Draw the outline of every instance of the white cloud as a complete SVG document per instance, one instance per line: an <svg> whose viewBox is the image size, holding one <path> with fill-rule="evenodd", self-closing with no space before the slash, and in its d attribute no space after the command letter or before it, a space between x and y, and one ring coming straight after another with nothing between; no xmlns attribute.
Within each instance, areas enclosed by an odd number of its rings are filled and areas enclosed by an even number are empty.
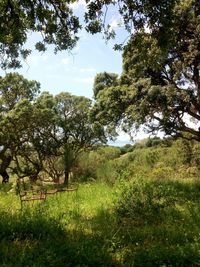
<svg viewBox="0 0 200 267"><path fill-rule="evenodd" d="M73 10L77 10L78 8L83 7L85 8L86 6L86 1L84 0L79 0L75 2L71 4L70 5L70 6Z"/></svg>
<svg viewBox="0 0 200 267"><path fill-rule="evenodd" d="M41 62L45 62L50 58L46 55L31 55L27 58L26 63L29 65L35 67L39 66Z"/></svg>
<svg viewBox="0 0 200 267"><path fill-rule="evenodd" d="M129 135L126 133L122 131L121 131L117 134L119 134L117 138L118 142L119 141L125 142L124 141L130 142L130 135Z"/></svg>
<svg viewBox="0 0 200 267"><path fill-rule="evenodd" d="M121 18L118 16L119 17L114 16L116 17L113 16L109 21L109 25L110 25L112 30L115 30L122 26L123 23Z"/></svg>
<svg viewBox="0 0 200 267"><path fill-rule="evenodd" d="M66 57L67 58L63 58L61 61L61 63L65 65L69 65L70 61L70 58Z"/></svg>
<svg viewBox="0 0 200 267"><path fill-rule="evenodd" d="M92 68L81 68L80 71L81 73L92 72L96 72L96 69L91 67Z"/></svg>
<svg viewBox="0 0 200 267"><path fill-rule="evenodd" d="M111 29L115 30L116 29L119 27L119 21L117 19L113 19L110 23Z"/></svg>
<svg viewBox="0 0 200 267"><path fill-rule="evenodd" d="M88 84L93 84L94 80L94 77L84 77L86 78L82 78L79 80L83 83Z"/></svg>

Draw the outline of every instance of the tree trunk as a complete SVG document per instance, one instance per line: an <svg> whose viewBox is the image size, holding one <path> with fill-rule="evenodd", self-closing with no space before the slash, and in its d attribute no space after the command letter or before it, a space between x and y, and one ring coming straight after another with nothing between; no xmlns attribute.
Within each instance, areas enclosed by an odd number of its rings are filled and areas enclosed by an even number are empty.
<svg viewBox="0 0 200 267"><path fill-rule="evenodd" d="M7 172L7 168L8 168L11 162L12 158L12 156L7 154L6 153L6 149L5 147L3 151L1 151L0 156L1 163L0 166L0 174L2 177L3 178L2 183L8 183L9 181L9 176Z"/></svg>
<svg viewBox="0 0 200 267"><path fill-rule="evenodd" d="M34 173L36 174L31 174L29 177L31 183L35 183L37 181L38 177L38 173Z"/></svg>
<svg viewBox="0 0 200 267"><path fill-rule="evenodd" d="M2 171L0 174L3 178L2 180L2 184L8 183L9 181L9 176L7 172L8 171Z"/></svg>
<svg viewBox="0 0 200 267"><path fill-rule="evenodd" d="M67 170L65 170L64 179L64 186L65 184L68 189L69 186L69 171Z"/></svg>

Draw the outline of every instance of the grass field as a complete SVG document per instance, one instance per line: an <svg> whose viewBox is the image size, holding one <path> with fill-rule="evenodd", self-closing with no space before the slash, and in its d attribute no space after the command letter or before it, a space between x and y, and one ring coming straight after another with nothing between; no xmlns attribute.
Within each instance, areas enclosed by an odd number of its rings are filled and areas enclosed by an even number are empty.
<svg viewBox="0 0 200 267"><path fill-rule="evenodd" d="M137 181L127 185L117 185L110 187L103 183L94 182L94 183L81 184L77 196L73 193L64 193L48 196L46 202L30 204L26 203L21 211L19 197L15 193L2 186L0 193L0 266L19 267L30 266L37 267L50 266L54 267L65 266L172 266L200 266L200 180L185 180L183 181Z"/></svg>

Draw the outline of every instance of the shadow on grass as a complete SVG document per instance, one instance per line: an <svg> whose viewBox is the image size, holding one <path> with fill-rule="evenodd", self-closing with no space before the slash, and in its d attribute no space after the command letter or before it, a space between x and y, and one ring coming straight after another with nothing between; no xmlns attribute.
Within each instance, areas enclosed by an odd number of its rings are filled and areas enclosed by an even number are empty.
<svg viewBox="0 0 200 267"><path fill-rule="evenodd" d="M123 249L118 253L121 253L121 261L124 266L186 266L200 266L200 236L199 232L200 228L200 181L157 181L144 181L134 184L123 192L116 208L118 213L119 223L121 227L117 237Z"/></svg>
<svg viewBox="0 0 200 267"><path fill-rule="evenodd" d="M112 209L106 210L103 205L90 214L86 211L76 210L68 204L64 202L64 198L52 199L46 205L37 210L29 209L12 214L8 212L0 212L0 267L20 267L24 266L41 267L65 267L70 266L74 267L95 266L131 266L135 267L178 266L185 267L200 266L200 236L199 232L200 226L200 181L189 182L167 181L146 181L134 184L130 189L123 192L116 209L117 216Z"/></svg>
<svg viewBox="0 0 200 267"><path fill-rule="evenodd" d="M19 267L24 266L41 267L46 266L51 267L74 266L120 266L112 257L105 242L105 238L102 233L87 232L80 229L67 230L60 222L59 220L50 218L45 215L45 211L30 211L26 210L26 212L11 215L5 212L0 212L0 266Z"/></svg>
<svg viewBox="0 0 200 267"><path fill-rule="evenodd" d="M4 184L0 184L0 193L7 193L10 189L11 191L12 185L12 183L8 183Z"/></svg>

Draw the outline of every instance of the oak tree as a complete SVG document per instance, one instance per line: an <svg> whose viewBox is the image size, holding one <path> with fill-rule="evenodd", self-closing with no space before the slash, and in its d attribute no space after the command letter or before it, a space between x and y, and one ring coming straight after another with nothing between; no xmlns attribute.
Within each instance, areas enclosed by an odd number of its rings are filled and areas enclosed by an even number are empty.
<svg viewBox="0 0 200 267"><path fill-rule="evenodd" d="M91 121L90 116L90 112L92 105L91 100L81 96L75 96L68 93L61 93L55 96L56 102L55 110L58 116L58 123L57 121L58 132L57 139L60 144L60 151L63 158L64 166L64 184L68 185L69 178L69 174L79 154L86 149L90 148L95 144L101 142L105 142L104 130L100 123Z"/></svg>
<svg viewBox="0 0 200 267"><path fill-rule="evenodd" d="M9 181L9 176L7 170L12 160L14 155L24 142L27 138L27 130L29 127L29 120L28 118L31 114L31 103L39 92L39 83L35 81L29 81L22 76L16 73L10 73L3 77L0 78L0 130L0 174L3 178L3 183Z"/></svg>
<svg viewBox="0 0 200 267"><path fill-rule="evenodd" d="M130 39L123 49L123 72L116 86L108 86L98 94L94 110L97 118L102 120L105 125L109 125L114 123L115 126L123 123L124 129L131 129L133 126L137 128L142 124L146 125L151 132L163 131L166 135L179 136L200 141L200 30L200 8L199 1L167 1L162 0L158 1L125 1L127 6L122 13L127 15L127 23L132 21L135 28L131 35Z"/></svg>

